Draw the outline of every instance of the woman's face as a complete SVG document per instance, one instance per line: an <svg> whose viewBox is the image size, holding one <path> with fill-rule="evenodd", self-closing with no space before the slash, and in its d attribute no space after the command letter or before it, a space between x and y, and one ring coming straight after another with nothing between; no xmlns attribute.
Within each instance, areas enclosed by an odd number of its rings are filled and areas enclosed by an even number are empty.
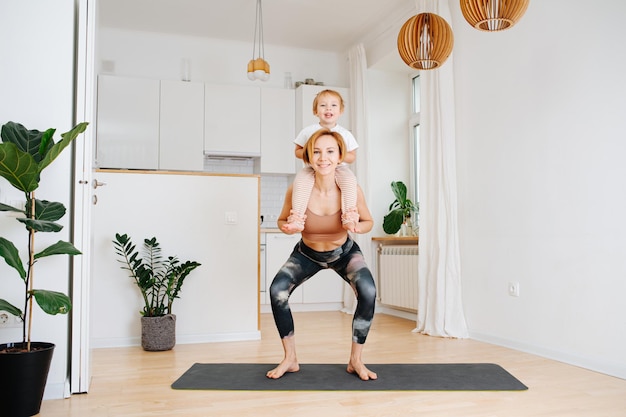
<svg viewBox="0 0 626 417"><path fill-rule="evenodd" d="M318 138L315 141L313 156L311 160L313 169L321 174L335 173L334 172L340 160L340 151L336 140L333 136L327 135L323 135Z"/></svg>

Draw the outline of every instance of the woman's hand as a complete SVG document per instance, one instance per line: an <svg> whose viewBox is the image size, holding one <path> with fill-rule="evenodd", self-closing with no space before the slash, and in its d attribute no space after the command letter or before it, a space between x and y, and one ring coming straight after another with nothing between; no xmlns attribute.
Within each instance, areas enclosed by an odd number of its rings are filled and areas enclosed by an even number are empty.
<svg viewBox="0 0 626 417"><path fill-rule="evenodd" d="M287 219L287 221L283 223L279 226L282 231L287 234L292 234L302 232L304 228L304 224L306 220L306 215L300 215L293 210L290 210L290 214Z"/></svg>
<svg viewBox="0 0 626 417"><path fill-rule="evenodd" d="M359 215L358 211L356 207L348 210L341 216L343 228L348 231L355 233L360 233L359 226Z"/></svg>

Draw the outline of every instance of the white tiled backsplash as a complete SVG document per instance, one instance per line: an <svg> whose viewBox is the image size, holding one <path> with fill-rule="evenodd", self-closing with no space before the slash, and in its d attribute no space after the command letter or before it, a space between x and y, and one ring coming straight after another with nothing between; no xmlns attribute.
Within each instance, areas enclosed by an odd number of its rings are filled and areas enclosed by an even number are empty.
<svg viewBox="0 0 626 417"><path fill-rule="evenodd" d="M261 214L264 216L264 220L261 226L263 228L277 228L277 223L276 222L283 205L285 193L291 181L290 177L286 175L261 175Z"/></svg>

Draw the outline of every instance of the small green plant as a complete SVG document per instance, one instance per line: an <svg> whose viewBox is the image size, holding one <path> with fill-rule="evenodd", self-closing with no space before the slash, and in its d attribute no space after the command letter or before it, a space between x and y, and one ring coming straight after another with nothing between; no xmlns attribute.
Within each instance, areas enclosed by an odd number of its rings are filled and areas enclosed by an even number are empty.
<svg viewBox="0 0 626 417"><path fill-rule="evenodd" d="M410 222L413 213L417 214L419 211L419 205L414 203L409 199L407 197L407 187L402 181L393 181L391 186L395 199L389 206L389 212L384 216L383 223L383 230L388 234L396 234L400 229L402 224L406 222Z"/></svg>
<svg viewBox="0 0 626 417"><path fill-rule="evenodd" d="M161 248L156 238L144 239L141 251L137 250L130 237L125 234L121 235L116 233L114 243L116 253L119 257L118 261L122 264L121 268L127 271L140 290L144 301L144 306L141 315L145 317L157 317L172 313L172 305L175 299L179 298L179 294L186 277L201 264L193 261L180 262L177 257L171 256L164 258L161 253Z"/></svg>
<svg viewBox="0 0 626 417"><path fill-rule="evenodd" d="M24 290L20 308L4 299L0 299L0 309L19 317L22 322L22 343L30 352L32 320L33 298L44 312L52 315L69 313L71 306L71 299L61 292L34 288L34 264L44 257L55 255L77 255L81 253L69 242L59 241L39 251L35 249L35 232L59 232L64 227L57 223L65 214L66 208L62 203L35 199L35 190L39 187L42 171L56 159L64 149L86 129L88 123L80 123L66 133L61 134L61 140L55 144L53 137L55 129L49 129L43 132L36 130L29 130L19 123L9 122L2 126L0 134L2 141L0 145L0 175L4 178L16 189L23 192L25 197L24 209L0 203L0 211L8 211L18 213L16 220L24 226L28 234L27 259L23 262L15 245L5 238L0 237L0 254L9 266L15 269L24 285Z"/></svg>

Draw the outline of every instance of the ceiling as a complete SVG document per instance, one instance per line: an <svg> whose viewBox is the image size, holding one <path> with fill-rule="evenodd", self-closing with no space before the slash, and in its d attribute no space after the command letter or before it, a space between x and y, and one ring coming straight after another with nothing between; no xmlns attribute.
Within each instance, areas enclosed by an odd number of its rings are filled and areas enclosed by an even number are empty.
<svg viewBox="0 0 626 417"><path fill-rule="evenodd" d="M359 41L380 32L381 27L398 25L398 30L402 23L396 21L415 8L414 0L263 0L262 5L265 44L343 53ZM250 42L254 39L256 0L99 0L98 5L99 24L103 26L143 31L158 32Z"/></svg>

